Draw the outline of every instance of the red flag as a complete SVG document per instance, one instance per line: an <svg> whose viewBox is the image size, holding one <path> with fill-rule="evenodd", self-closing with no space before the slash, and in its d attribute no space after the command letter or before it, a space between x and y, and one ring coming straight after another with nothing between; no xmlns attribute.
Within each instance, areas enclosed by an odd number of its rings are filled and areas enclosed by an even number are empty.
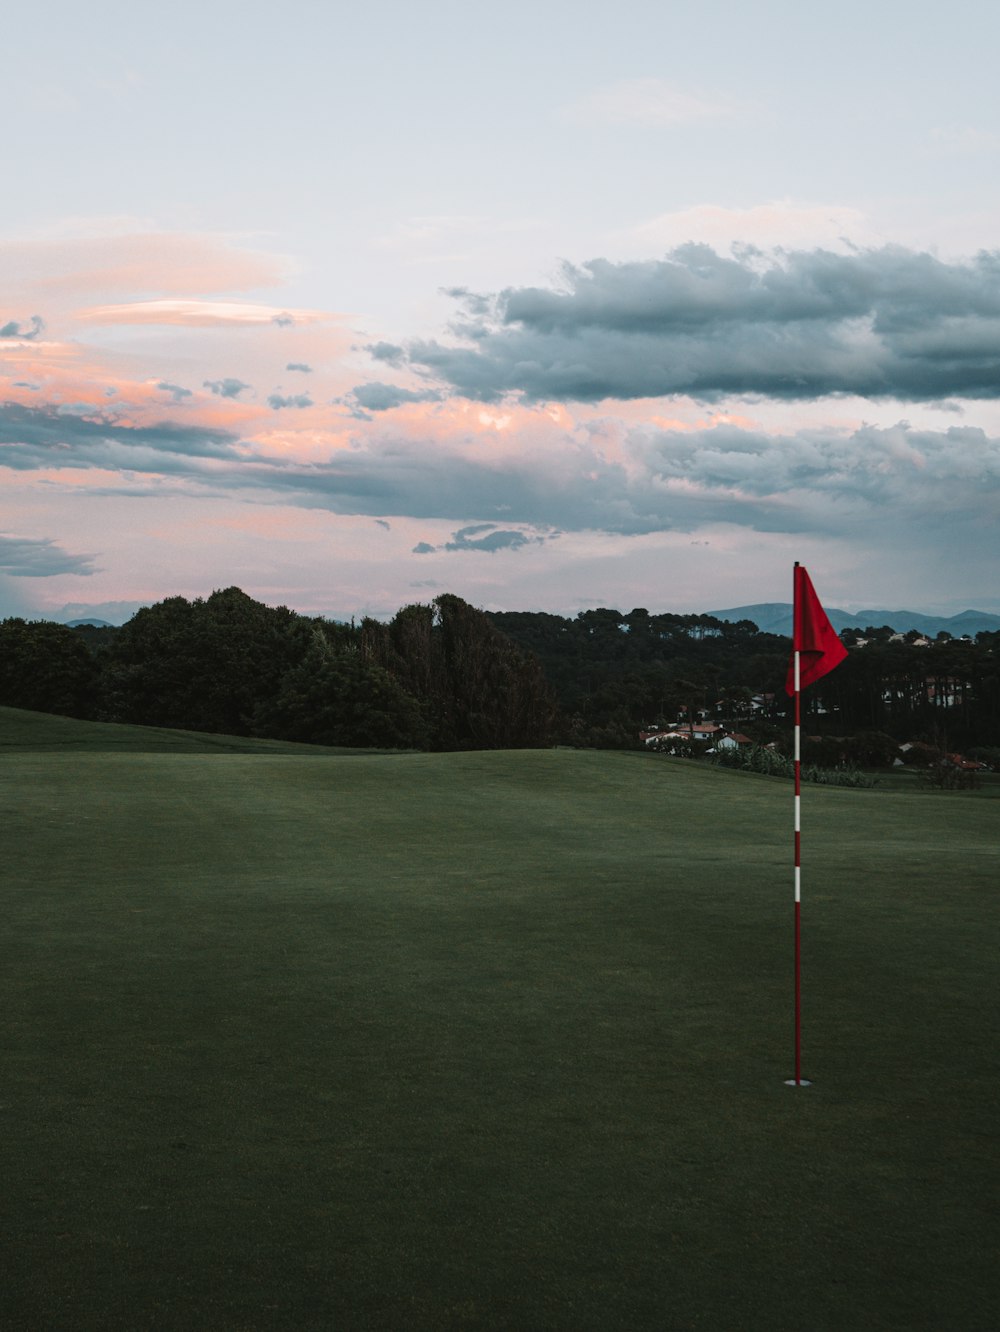
<svg viewBox="0 0 1000 1332"><path fill-rule="evenodd" d="M794 695L794 651L800 651L800 690L814 682L833 669L849 654L830 622L814 590L806 569L797 563L794 572L793 650L786 681L786 693Z"/></svg>

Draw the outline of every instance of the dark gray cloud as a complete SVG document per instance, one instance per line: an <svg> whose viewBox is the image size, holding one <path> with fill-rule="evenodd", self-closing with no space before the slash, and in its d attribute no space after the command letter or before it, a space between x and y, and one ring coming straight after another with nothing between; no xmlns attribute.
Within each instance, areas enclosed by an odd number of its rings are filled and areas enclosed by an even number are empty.
<svg viewBox="0 0 1000 1332"><path fill-rule="evenodd" d="M14 403L0 404L0 464L20 471L51 467L104 467L156 472L177 471L200 466L200 460L236 457L236 437L223 430L164 422L141 427L118 424L113 418L50 407L36 408Z"/></svg>
<svg viewBox="0 0 1000 1332"><path fill-rule="evenodd" d="M778 436L728 425L690 431L634 426L619 440L612 457L604 451L600 430L552 436L513 454L459 445L449 449L389 433L358 439L323 463L246 452L230 432L160 424L144 428L10 404L0 409L0 465L22 469L101 467L123 473L123 490L141 490L149 478L334 512L376 518L405 517L455 523L453 538L438 549L491 551L512 548L562 532L598 531L628 536L671 531L695 534L705 524L732 524L765 532L820 533L872 540L879 533L915 541L964 542L979 562L1000 561L1000 439L973 427L955 426L941 432L911 428L904 422L888 428L867 426L850 433L826 428Z"/></svg>
<svg viewBox="0 0 1000 1332"><path fill-rule="evenodd" d="M288 363L286 366L286 370L291 371L296 371L304 373L312 373L312 367L305 363Z"/></svg>
<svg viewBox="0 0 1000 1332"><path fill-rule="evenodd" d="M379 382L372 382L355 388L350 396L365 412L378 412L392 409L404 404L440 400L442 394L436 390L415 391Z"/></svg>
<svg viewBox="0 0 1000 1332"><path fill-rule="evenodd" d="M340 452L328 463L301 465L262 460L224 468L228 486L263 488L294 502L344 513L459 521L453 545L480 539L489 550L488 533L471 534L465 525L475 521L500 531L600 531L632 536L665 531L693 532L705 524L733 524L766 532L864 533L905 528L976 532L977 559L1000 559L1000 440L968 426L940 432L914 430L902 424L886 429L867 427L849 434L831 430L775 436L723 426L701 431L633 430L624 440L621 457L607 458L599 443L570 439L512 457L482 452L448 453L418 441L383 438Z"/></svg>
<svg viewBox="0 0 1000 1332"><path fill-rule="evenodd" d="M440 546L435 546L426 542L420 542L412 549L415 554L476 551L490 553L496 553L503 550L516 550L528 545L542 544L553 537L549 534L528 534L520 530L502 529L491 523L466 526L453 533L451 540Z"/></svg>
<svg viewBox="0 0 1000 1332"><path fill-rule="evenodd" d="M449 552L474 550L491 553L495 553L502 550L516 550L528 545L543 544L547 537L542 535L527 535L522 531L496 528L491 525L476 525L463 528L455 532L451 540L445 544L444 549Z"/></svg>
<svg viewBox="0 0 1000 1332"><path fill-rule="evenodd" d="M367 345L364 349L376 360L394 367L401 366L406 362L406 350L401 346L383 341Z"/></svg>
<svg viewBox="0 0 1000 1332"><path fill-rule="evenodd" d="M291 395L287 396L275 393L266 398L268 405L275 411L290 408L301 409L313 406L313 401L307 394Z"/></svg>
<svg viewBox="0 0 1000 1332"><path fill-rule="evenodd" d="M23 577L47 577L65 574L91 575L98 571L92 556L73 555L63 550L54 540L46 538L23 538L0 535L0 571L10 576Z"/></svg>
<svg viewBox="0 0 1000 1332"><path fill-rule="evenodd" d="M515 392L531 400L592 401L685 394L712 401L726 395L756 395L789 400L844 394L917 401L952 397L993 398L1000 396L1000 253L983 253L968 262L948 263L929 255L894 246L842 254L819 250L768 255L747 247L723 257L707 245L688 244L658 260L616 263L603 259L564 268L560 288L510 288L489 299L456 289L464 311L452 328L458 342L414 341L403 352L387 343L367 348L378 359L427 373L468 398L493 402Z"/></svg>
<svg viewBox="0 0 1000 1332"><path fill-rule="evenodd" d="M250 385L236 378L227 377L220 380L203 382L203 387L207 388L214 394L224 398L235 399L239 397L242 392L249 389Z"/></svg>
<svg viewBox="0 0 1000 1332"><path fill-rule="evenodd" d="M192 391L177 385L167 382L159 382L156 387L162 391L170 393L175 403L182 401L184 398L192 396Z"/></svg>
<svg viewBox="0 0 1000 1332"><path fill-rule="evenodd" d="M491 298L479 293L475 293L464 287L443 288L443 294L457 301L471 317L488 317L491 312Z"/></svg>
<svg viewBox="0 0 1000 1332"><path fill-rule="evenodd" d="M17 321L10 321L0 327L0 338L14 338L24 340L34 340L40 337L44 331L45 325L40 316L35 315L30 317L30 327L26 327Z"/></svg>

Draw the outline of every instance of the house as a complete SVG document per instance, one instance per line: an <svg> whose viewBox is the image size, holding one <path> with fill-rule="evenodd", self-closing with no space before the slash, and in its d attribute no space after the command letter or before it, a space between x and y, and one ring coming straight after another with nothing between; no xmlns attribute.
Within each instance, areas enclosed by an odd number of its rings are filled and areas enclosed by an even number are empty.
<svg viewBox="0 0 1000 1332"><path fill-rule="evenodd" d="M773 693L762 693L754 694L751 700L751 710L753 714L762 713L768 716L773 715L775 706L775 694Z"/></svg>
<svg viewBox="0 0 1000 1332"><path fill-rule="evenodd" d="M934 746L920 741L903 743L899 746L901 754L908 756L904 761L921 767L940 766L952 767L968 772L990 771L988 764L968 759L959 753L943 752Z"/></svg>
<svg viewBox="0 0 1000 1332"><path fill-rule="evenodd" d="M741 733L737 732L729 732L721 736L716 742L715 749L733 749L743 745L752 745L754 741Z"/></svg>
<svg viewBox="0 0 1000 1332"><path fill-rule="evenodd" d="M662 739L702 740L702 741L714 739L719 733L724 733L725 729L717 723L697 722L690 726L685 722L681 722L666 730L640 731L640 740L648 746Z"/></svg>
<svg viewBox="0 0 1000 1332"><path fill-rule="evenodd" d="M690 744L694 740L700 739L698 732L700 728L696 727L693 734L687 727L651 732L640 732L640 738L646 747L658 751L669 753L674 753L677 747Z"/></svg>
<svg viewBox="0 0 1000 1332"><path fill-rule="evenodd" d="M973 772L984 771L988 771L987 765L981 762L967 759L959 753L946 753L943 758L943 762L962 771Z"/></svg>
<svg viewBox="0 0 1000 1332"><path fill-rule="evenodd" d="M689 744L693 741L712 744L714 748L732 748L738 745L754 743L747 737L715 723L695 723L692 727L682 724L666 730L640 731L640 740L648 748L670 752L678 745ZM711 748L706 752L714 752Z"/></svg>

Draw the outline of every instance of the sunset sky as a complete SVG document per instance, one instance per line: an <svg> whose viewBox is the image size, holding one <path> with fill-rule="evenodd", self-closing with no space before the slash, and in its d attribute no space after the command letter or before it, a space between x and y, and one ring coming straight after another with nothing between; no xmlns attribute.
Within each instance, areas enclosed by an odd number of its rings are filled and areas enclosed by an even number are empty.
<svg viewBox="0 0 1000 1332"><path fill-rule="evenodd" d="M336 617L384 615L447 590L489 609L693 611L791 599L791 563L801 559L828 606L1000 611L1000 10L989 4L725 2L506 0L506 4L180 0L169 6L36 0L5 13L0 274L0 615L126 619L140 604L236 585L263 601Z"/></svg>

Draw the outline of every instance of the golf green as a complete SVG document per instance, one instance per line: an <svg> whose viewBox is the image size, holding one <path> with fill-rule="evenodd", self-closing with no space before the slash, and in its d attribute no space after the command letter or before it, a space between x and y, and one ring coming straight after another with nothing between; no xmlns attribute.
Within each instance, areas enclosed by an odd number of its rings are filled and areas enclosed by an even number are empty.
<svg viewBox="0 0 1000 1332"><path fill-rule="evenodd" d="M16 1329L566 1329L992 1329L999 1324L996 1225L998 802L973 795L810 788L803 793L804 1072L812 1087L786 1087L792 1068L791 785L644 754L566 751L363 754L75 722L0 709L4 929L0 932L3 1032L0 1326Z"/></svg>

